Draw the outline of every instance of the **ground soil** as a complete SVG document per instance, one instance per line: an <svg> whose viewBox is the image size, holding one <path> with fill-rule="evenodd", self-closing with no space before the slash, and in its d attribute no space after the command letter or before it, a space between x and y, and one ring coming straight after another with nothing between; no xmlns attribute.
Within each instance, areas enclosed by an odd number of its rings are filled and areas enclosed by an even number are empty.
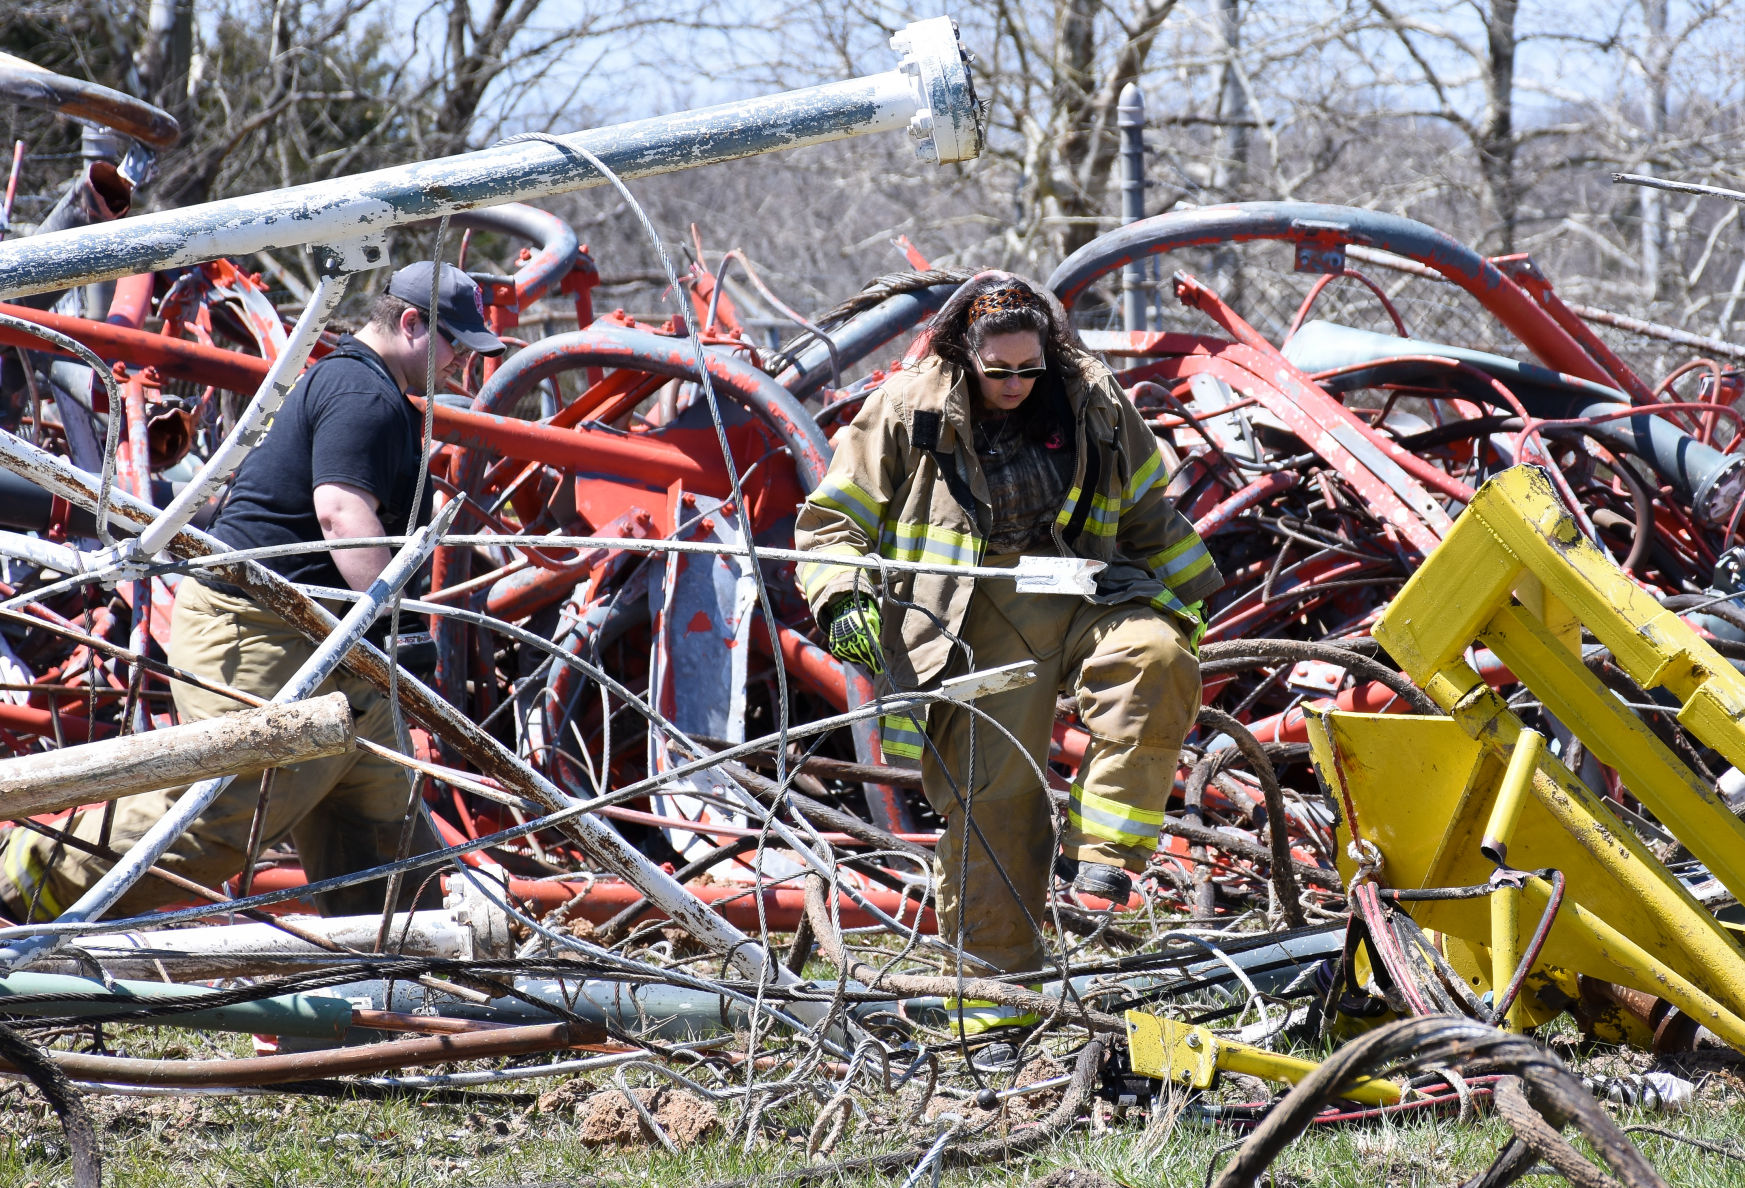
<svg viewBox="0 0 1745 1188"><path fill-rule="evenodd" d="M581 1123L580 1140L592 1146L626 1146L657 1142L657 1137L626 1099L622 1091L614 1087L594 1094L582 1102L577 1112ZM719 1112L712 1103L686 1090L660 1087L636 1090L637 1098L652 1115L675 1145L682 1150L719 1127Z"/></svg>

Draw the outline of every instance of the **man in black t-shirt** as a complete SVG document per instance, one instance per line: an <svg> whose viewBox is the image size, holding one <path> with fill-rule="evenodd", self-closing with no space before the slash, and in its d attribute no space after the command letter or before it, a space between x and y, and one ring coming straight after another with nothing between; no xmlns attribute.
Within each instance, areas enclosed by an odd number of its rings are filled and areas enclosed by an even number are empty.
<svg viewBox="0 0 1745 1188"><path fill-rule="evenodd" d="M245 458L212 532L236 549L397 535L408 531L423 458L420 414L406 396L426 391L432 267L427 261L398 271L372 307L368 324L305 372L286 397L264 441ZM367 752L354 751L275 770L257 846L289 834L311 882L391 861L410 805L407 770ZM178 587L167 652L172 665L270 699L312 654L313 645L273 614L216 579L188 577ZM12 834L0 867L0 914L38 920L56 917L94 883L110 864L20 829ZM160 866L212 886L241 872L247 860L262 778L244 776L232 782L159 861ZM505 346L486 325L479 289L464 273L444 263L437 283L435 360L440 381L470 352L497 355ZM363 590L382 572L392 551L379 547L291 552L262 563L298 583ZM357 736L394 747L393 717L385 698L359 678L340 671L318 693L345 692L352 708ZM108 845L125 852L185 789L176 787L117 800ZM176 681L172 690L181 721L194 721L245 708L227 697ZM385 879L316 897L324 916L381 910ZM186 896L167 883L147 877L130 890L114 910L130 916ZM70 827L81 838L99 838L103 813L80 813ZM415 823L414 853L435 848L435 839L421 813ZM431 492L427 482L416 520L428 519ZM400 907L407 907L417 882L408 880Z"/></svg>

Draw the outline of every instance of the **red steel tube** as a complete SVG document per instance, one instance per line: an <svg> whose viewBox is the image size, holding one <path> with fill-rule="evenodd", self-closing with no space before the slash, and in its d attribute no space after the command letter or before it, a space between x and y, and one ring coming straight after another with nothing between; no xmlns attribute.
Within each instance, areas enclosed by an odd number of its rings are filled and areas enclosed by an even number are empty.
<svg viewBox="0 0 1745 1188"><path fill-rule="evenodd" d="M761 898L765 918L770 929L787 932L797 928L805 910L805 891L799 887L738 887L727 885L690 883L686 888L735 926L754 931L758 926L757 898ZM636 888L615 880L600 880L591 884L511 880L510 893L543 913L583 896L570 914L601 924L644 898ZM914 920L915 900L891 891L862 890L861 897L890 916L907 922ZM880 922L845 895L839 895L840 922L844 928L873 926ZM938 927L933 910L924 909L921 918L921 932L934 933ZM651 907L645 919L659 917L658 909Z"/></svg>
<svg viewBox="0 0 1745 1188"><path fill-rule="evenodd" d="M55 735L55 715L51 710L0 702L0 730L52 739ZM92 738L104 738L115 734L115 727L62 713L58 716L62 739L69 741L86 741Z"/></svg>
<svg viewBox="0 0 1745 1188"><path fill-rule="evenodd" d="M148 273L121 278L116 281L106 321L111 325L137 330L141 329L149 313L155 282L155 275Z"/></svg>
<svg viewBox="0 0 1745 1188"><path fill-rule="evenodd" d="M155 367L165 378L180 379L242 393L254 393L270 365L264 359L127 327L67 316L7 303L0 303L0 312L56 330L83 343L108 362L123 361L131 367ZM63 353L27 332L0 327L0 344L57 354Z"/></svg>
<svg viewBox="0 0 1745 1188"><path fill-rule="evenodd" d="M783 663L788 673L805 688L822 697L838 709L846 710L849 704L847 682L852 679L863 685L862 693L863 703L873 697L871 682L857 672L852 672L844 665L808 639L787 627L778 625L777 634ZM752 642L763 655L772 655L772 648L768 626L759 614L752 623Z"/></svg>
<svg viewBox="0 0 1745 1188"><path fill-rule="evenodd" d="M730 493L724 469L708 465L673 445L637 435L579 428L559 429L514 418L449 408L439 403L434 418L434 434L441 440L503 456L535 461L574 471L634 476L638 484L662 491L675 482L683 482L688 491L724 498ZM423 401L413 397L413 404L422 409Z"/></svg>
<svg viewBox="0 0 1745 1188"><path fill-rule="evenodd" d="M575 470L634 475L653 489L661 489L683 480L688 490L723 498L730 493L723 470L702 463L671 444L601 431L554 429L536 423L449 408L439 403L434 416L436 435L442 440ZM187 380L243 393L254 393L270 365L265 359L117 325L0 303L0 312L62 332L87 345L107 361L123 361L133 367L153 366L166 378ZM0 345L52 351L48 344L24 331L0 328Z"/></svg>
<svg viewBox="0 0 1745 1188"><path fill-rule="evenodd" d="M1261 477L1221 502L1193 524L1199 536L1205 537L1220 531L1244 511L1291 489L1297 484L1299 475L1293 471L1279 471Z"/></svg>
<svg viewBox="0 0 1745 1188"><path fill-rule="evenodd" d="M644 896L632 886L616 880L600 879L590 885L585 882L540 881L512 878L508 890L514 899L529 906L535 914L542 914L583 896L572 915L602 924ZM768 926L779 931L794 931L804 913L804 891L796 887L764 887L760 892L748 887L692 883L686 889L738 928L754 930L758 927L758 908L753 896L761 896ZM299 868L281 867L257 871L251 887L255 893L289 890L307 883ZM861 891L862 898L894 918L910 921L914 919L915 901L888 890ZM842 927L865 927L879 924L877 919L843 895L840 903ZM921 918L921 932L936 932L934 911L925 909ZM458 844L462 839L438 825L446 844ZM650 906L646 918L660 918L659 908Z"/></svg>
<svg viewBox="0 0 1745 1188"><path fill-rule="evenodd" d="M75 1079L115 1084L195 1087L263 1085L333 1076L377 1073L407 1067L544 1052L606 1041L605 1030L569 1023L553 1023L441 1035L348 1048L237 1059L195 1060L150 1060L67 1052L50 1053L62 1071Z"/></svg>
<svg viewBox="0 0 1745 1188"><path fill-rule="evenodd" d="M1372 714L1412 712L1411 704L1397 693L1378 682L1367 682L1341 691L1332 699L1318 699L1249 724L1249 731L1262 743L1307 742L1306 711L1308 707Z"/></svg>

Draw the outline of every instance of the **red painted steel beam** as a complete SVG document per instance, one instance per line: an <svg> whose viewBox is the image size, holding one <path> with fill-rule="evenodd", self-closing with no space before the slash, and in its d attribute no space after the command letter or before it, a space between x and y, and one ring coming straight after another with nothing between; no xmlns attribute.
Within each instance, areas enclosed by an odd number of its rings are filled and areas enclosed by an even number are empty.
<svg viewBox="0 0 1745 1188"><path fill-rule="evenodd" d="M514 418L449 408L438 403L434 419L434 434L440 440L506 457L544 463L575 472L621 476L653 490L663 490L675 482L683 482L686 490L725 499L731 491L723 468L703 462L675 446L646 436L580 428L560 429ZM423 400L412 397L413 403L422 410Z"/></svg>
<svg viewBox="0 0 1745 1188"><path fill-rule="evenodd" d="M1411 471L1402 466L1398 489L1381 478L1351 450L1353 443L1373 456L1387 457L1369 429L1343 406L1292 369L1266 368L1266 360L1241 343L1225 343L1216 353L1187 355L1163 360L1119 377L1128 385L1140 378L1182 378L1201 372L1210 373L1244 394L1255 396L1314 452L1356 486L1378 518L1391 525L1419 556L1427 555L1437 546L1450 521Z"/></svg>
<svg viewBox="0 0 1745 1188"><path fill-rule="evenodd" d="M107 362L123 362L132 368L155 367L164 378L178 379L243 393L254 393L270 365L265 359L119 325L73 317L0 302L0 312L56 330L88 346ZM0 326L0 345L65 354L27 332Z"/></svg>

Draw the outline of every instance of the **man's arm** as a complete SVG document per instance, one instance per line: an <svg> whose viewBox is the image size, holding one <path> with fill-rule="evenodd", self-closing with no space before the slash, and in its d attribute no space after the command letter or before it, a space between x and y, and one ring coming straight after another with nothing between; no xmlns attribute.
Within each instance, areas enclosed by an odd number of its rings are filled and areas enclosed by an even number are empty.
<svg viewBox="0 0 1745 1188"><path fill-rule="evenodd" d="M313 494L314 507L325 539L334 540L379 537L387 535L377 513L379 502L375 496L357 487L339 483L325 483L315 486ZM365 591L388 565L392 555L386 546L336 549L330 555L349 588L359 591Z"/></svg>

